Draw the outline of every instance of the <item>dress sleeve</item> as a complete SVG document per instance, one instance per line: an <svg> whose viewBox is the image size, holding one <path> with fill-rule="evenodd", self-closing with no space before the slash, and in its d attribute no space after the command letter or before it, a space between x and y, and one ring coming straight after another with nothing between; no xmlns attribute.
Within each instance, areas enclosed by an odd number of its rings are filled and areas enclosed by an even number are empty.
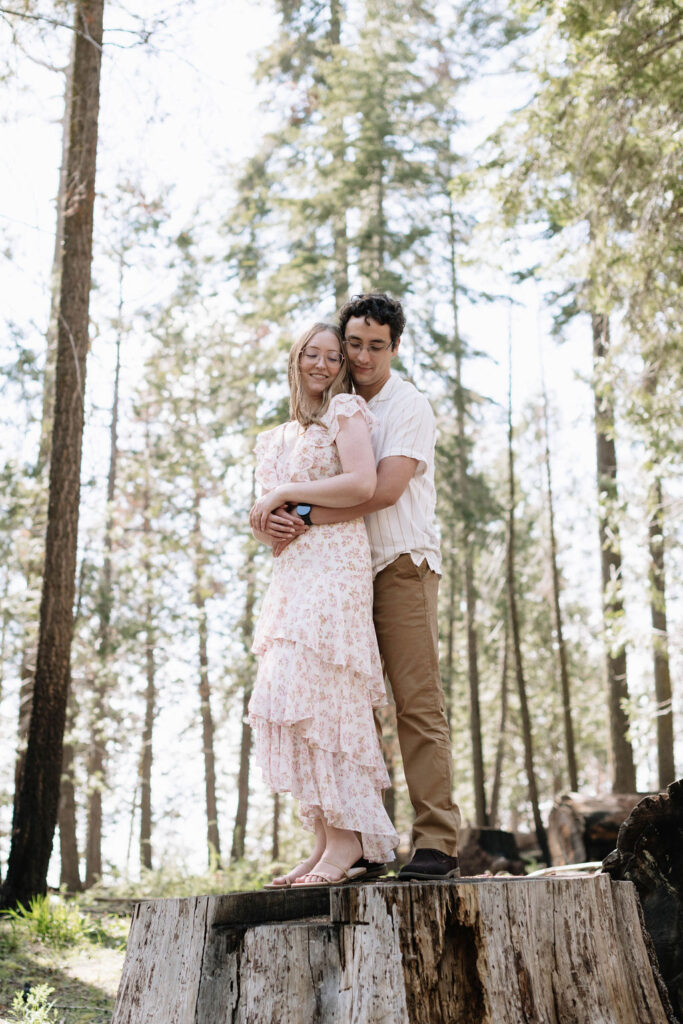
<svg viewBox="0 0 683 1024"><path fill-rule="evenodd" d="M282 427L276 427L263 432L258 436L253 450L256 457L255 479L266 493L276 487L280 481L278 477L277 462L282 446Z"/></svg>
<svg viewBox="0 0 683 1024"><path fill-rule="evenodd" d="M377 420L362 397L355 394L342 393L333 397L327 411L321 419L327 427L327 443L334 442L339 431L341 420L352 417L360 411L370 431Z"/></svg>

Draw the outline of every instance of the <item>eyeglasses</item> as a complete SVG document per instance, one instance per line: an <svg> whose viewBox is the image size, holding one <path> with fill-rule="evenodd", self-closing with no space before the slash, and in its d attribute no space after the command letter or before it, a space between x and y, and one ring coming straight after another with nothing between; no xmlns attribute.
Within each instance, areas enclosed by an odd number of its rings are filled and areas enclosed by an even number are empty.
<svg viewBox="0 0 683 1024"><path fill-rule="evenodd" d="M393 341L386 345L379 343L370 343L369 346L365 347L358 342L352 341L345 341L346 348L352 355L356 356L365 351L373 355L377 355L390 349L393 349Z"/></svg>
<svg viewBox="0 0 683 1024"><path fill-rule="evenodd" d="M313 364L319 361L321 354L319 351L306 349L300 353L300 360L309 364ZM343 362L343 353L324 353L324 359L327 364L334 367L340 366Z"/></svg>

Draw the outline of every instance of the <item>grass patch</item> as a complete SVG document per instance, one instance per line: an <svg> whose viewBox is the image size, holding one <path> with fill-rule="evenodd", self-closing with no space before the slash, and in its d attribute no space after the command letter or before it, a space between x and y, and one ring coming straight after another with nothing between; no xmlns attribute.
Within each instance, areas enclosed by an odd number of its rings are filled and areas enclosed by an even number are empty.
<svg viewBox="0 0 683 1024"><path fill-rule="evenodd" d="M91 936L92 929L88 919L74 906L56 895L34 896L27 907L19 902L15 909L9 909L2 913L8 917L15 928L22 928L42 941L58 947L76 945Z"/></svg>
<svg viewBox="0 0 683 1024"><path fill-rule="evenodd" d="M60 896L51 895L32 900L27 907L21 907L0 916L0 1024L110 1024L125 953L125 944L129 923L127 918L104 915L100 912L91 914L87 908Z"/></svg>
<svg viewBox="0 0 683 1024"><path fill-rule="evenodd" d="M131 913L135 902L149 898L184 897L260 889L278 870L286 869L299 858L293 855L290 863L262 865L247 860L198 875L191 875L180 865L169 864L134 880L121 876L108 885L99 884L78 897L50 893L0 915L0 1024L110 1024L124 960Z"/></svg>
<svg viewBox="0 0 683 1024"><path fill-rule="evenodd" d="M258 890L273 877L280 865L260 864L244 860L221 868L217 868L202 874L189 874L182 865L170 863L154 871L142 871L139 879L131 879L121 875L106 884L97 885L88 891L88 900L107 902L161 898L178 898L202 895L224 894L230 892Z"/></svg>

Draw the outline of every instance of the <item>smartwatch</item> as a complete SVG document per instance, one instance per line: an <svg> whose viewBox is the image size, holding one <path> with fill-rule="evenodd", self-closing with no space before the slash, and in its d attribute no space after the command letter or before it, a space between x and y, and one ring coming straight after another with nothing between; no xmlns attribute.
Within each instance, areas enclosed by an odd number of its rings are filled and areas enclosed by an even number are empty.
<svg viewBox="0 0 683 1024"><path fill-rule="evenodd" d="M312 505L303 503L295 506L294 510L308 527L313 525L310 516Z"/></svg>

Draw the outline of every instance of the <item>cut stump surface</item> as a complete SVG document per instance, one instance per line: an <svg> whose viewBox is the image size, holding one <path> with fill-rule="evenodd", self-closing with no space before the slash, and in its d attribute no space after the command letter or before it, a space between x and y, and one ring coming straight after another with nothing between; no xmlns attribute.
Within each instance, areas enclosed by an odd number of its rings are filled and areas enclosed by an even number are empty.
<svg viewBox="0 0 683 1024"><path fill-rule="evenodd" d="M133 917L127 955L112 1024L436 1024L673 1024L675 1019L646 941L634 886L602 875L585 878L493 878L405 884L391 882L316 889L236 894L140 902Z"/></svg>

